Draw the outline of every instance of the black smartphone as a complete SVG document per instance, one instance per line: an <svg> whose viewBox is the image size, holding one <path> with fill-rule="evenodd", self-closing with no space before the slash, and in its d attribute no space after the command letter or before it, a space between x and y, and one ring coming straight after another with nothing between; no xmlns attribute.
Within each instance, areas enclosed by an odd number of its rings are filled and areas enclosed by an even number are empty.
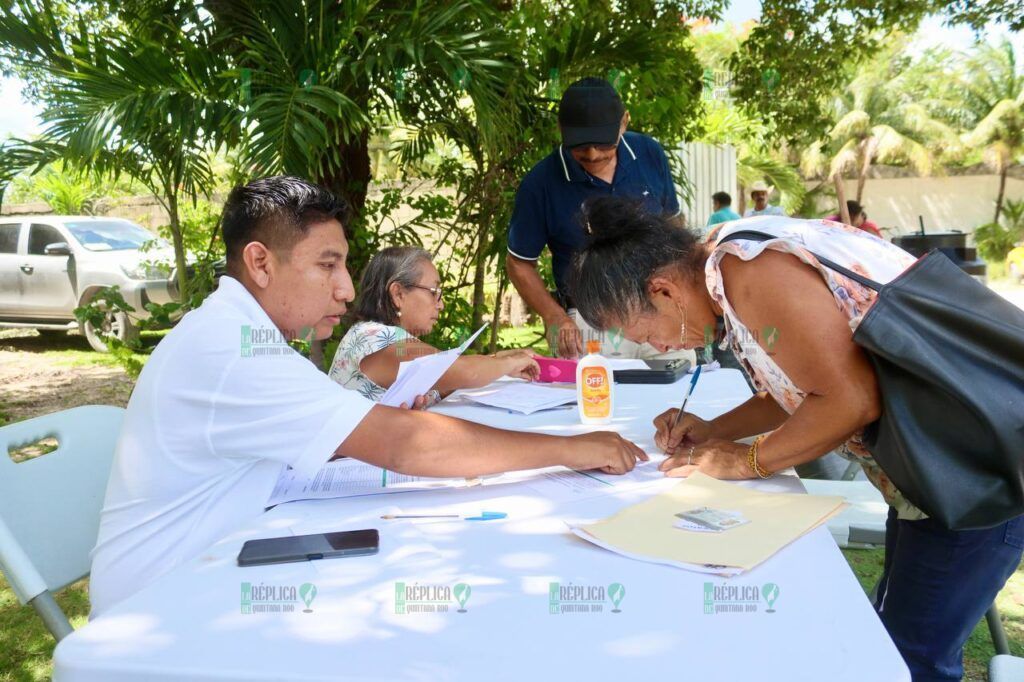
<svg viewBox="0 0 1024 682"><path fill-rule="evenodd" d="M613 376L615 383L628 384L669 384L677 381L690 370L690 361L685 359L663 360L651 360L643 361L648 365L648 369L613 370Z"/></svg>
<svg viewBox="0 0 1024 682"><path fill-rule="evenodd" d="M251 566L317 560L326 558L359 556L376 554L379 550L379 534L377 529L363 529L361 530L250 540L245 542L237 559L238 566Z"/></svg>

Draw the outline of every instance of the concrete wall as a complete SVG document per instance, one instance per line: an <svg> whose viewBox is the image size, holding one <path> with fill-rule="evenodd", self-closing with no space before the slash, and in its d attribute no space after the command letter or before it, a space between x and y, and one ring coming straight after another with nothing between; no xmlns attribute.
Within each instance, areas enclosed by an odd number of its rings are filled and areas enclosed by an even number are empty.
<svg viewBox="0 0 1024 682"><path fill-rule="evenodd" d="M939 232L956 230L971 233L977 226L992 221L1000 177L992 175L962 175L938 177L871 178L866 181L862 201L868 217L882 228L887 237L919 231L918 215L922 215L926 232ZM1006 199L1024 200L1024 179L1008 177L1005 194ZM856 180L849 180L843 184L848 199L855 198ZM835 207L822 206L823 210Z"/></svg>

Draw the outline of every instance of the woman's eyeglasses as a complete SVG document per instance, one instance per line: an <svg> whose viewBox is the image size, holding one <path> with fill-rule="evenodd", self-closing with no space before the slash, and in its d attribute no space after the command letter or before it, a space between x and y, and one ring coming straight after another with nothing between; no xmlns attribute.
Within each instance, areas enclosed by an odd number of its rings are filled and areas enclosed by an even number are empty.
<svg viewBox="0 0 1024 682"><path fill-rule="evenodd" d="M420 285L409 285L413 288L416 288L424 290L429 292L433 294L436 301L441 301L443 293L443 288L439 286L437 287L428 287Z"/></svg>

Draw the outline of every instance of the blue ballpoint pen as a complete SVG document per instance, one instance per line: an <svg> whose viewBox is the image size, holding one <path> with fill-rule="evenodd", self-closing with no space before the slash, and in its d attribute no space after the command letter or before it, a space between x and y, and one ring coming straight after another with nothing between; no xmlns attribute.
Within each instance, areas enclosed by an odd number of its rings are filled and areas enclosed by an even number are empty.
<svg viewBox="0 0 1024 682"><path fill-rule="evenodd" d="M669 430L669 436L678 424L688 402L696 385L702 369L702 365L698 365L689 384L680 408L675 417ZM674 454L674 451L669 454Z"/></svg>

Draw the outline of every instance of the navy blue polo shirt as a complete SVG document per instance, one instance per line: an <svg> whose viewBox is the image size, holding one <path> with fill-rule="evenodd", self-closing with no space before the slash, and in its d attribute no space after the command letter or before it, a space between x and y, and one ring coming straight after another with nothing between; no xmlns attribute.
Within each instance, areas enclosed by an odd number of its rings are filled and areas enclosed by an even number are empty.
<svg viewBox="0 0 1024 682"><path fill-rule="evenodd" d="M513 256L526 260L538 260L546 244L551 251L554 278L559 292L566 296L565 279L573 255L584 243L584 232L578 220L581 206L590 196L617 195L641 199L649 210L678 214L679 205L666 154L658 142L647 135L626 131L618 147L615 173L610 184L587 173L572 156L569 150L560 146L531 169L518 188L508 236L508 250Z"/></svg>

